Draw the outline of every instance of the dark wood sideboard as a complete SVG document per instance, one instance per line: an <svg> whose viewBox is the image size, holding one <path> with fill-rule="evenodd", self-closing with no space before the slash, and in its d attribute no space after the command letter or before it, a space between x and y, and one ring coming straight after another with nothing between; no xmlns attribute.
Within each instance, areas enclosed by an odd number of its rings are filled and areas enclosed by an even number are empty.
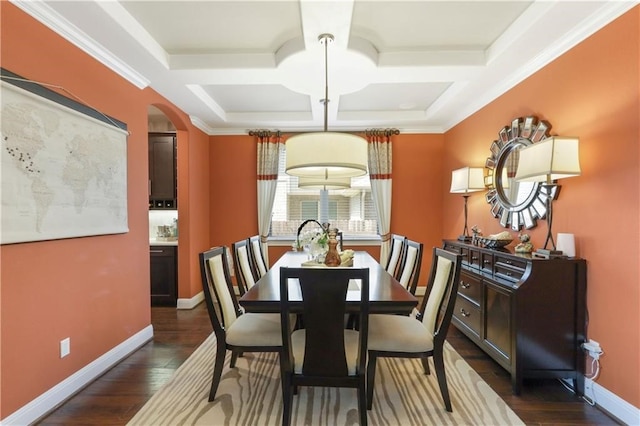
<svg viewBox="0 0 640 426"><path fill-rule="evenodd" d="M585 341L586 315L586 263L585 259L569 258L544 259L525 254L516 254L506 249L490 249L454 240L444 240L443 248L462 255L462 269L452 323L510 373L513 394L520 394L524 378L563 378L572 380L576 394L582 395L584 390L584 371L585 357L580 345Z"/></svg>

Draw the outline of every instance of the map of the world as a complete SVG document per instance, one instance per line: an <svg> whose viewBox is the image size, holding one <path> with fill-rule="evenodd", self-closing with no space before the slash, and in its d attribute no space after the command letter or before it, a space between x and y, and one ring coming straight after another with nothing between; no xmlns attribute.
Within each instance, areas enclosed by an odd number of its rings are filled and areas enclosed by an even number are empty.
<svg viewBox="0 0 640 426"><path fill-rule="evenodd" d="M1 174L0 211L1 220L0 243L5 244L128 232L127 211L127 132L123 130L9 83L2 82L1 105L1 133L0 170Z"/></svg>

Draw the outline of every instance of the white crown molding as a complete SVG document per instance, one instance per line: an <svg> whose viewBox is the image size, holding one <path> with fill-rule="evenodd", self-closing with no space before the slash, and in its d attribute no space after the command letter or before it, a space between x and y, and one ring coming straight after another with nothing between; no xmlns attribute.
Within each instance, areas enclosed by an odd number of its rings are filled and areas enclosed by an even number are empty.
<svg viewBox="0 0 640 426"><path fill-rule="evenodd" d="M89 364L56 385L2 420L2 426L32 424L72 396L143 345L153 338L153 325L148 326L104 354Z"/></svg>
<svg viewBox="0 0 640 426"><path fill-rule="evenodd" d="M574 31L569 33L536 57L502 80L500 84L493 85L490 89L485 91L480 97L476 97L474 101L468 103L465 108L460 109L457 114L453 114L451 118L444 127L444 132L449 130L505 93L578 44L635 6L640 3L639 1L626 1L610 1L605 4L588 18Z"/></svg>
<svg viewBox="0 0 640 426"><path fill-rule="evenodd" d="M49 6L43 0L10 0L10 2L43 24L110 69L140 89L143 89L149 85L150 81L113 55L64 18Z"/></svg>
<svg viewBox="0 0 640 426"><path fill-rule="evenodd" d="M195 116L189 116L191 123L197 128L202 131L209 136L214 135L216 131L217 130L213 128L209 126L209 125L199 118Z"/></svg>

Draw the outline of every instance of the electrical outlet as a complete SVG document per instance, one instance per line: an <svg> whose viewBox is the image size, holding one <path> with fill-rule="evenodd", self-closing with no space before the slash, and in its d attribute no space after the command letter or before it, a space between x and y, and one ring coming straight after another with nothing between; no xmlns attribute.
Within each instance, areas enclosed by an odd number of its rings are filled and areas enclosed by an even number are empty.
<svg viewBox="0 0 640 426"><path fill-rule="evenodd" d="M60 341L60 358L62 358L70 354L70 339L69 337Z"/></svg>

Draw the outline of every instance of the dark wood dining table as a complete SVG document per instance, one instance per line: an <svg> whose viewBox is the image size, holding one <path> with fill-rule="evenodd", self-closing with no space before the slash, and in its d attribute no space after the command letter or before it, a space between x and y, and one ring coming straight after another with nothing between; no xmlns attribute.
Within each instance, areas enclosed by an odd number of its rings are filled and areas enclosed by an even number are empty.
<svg viewBox="0 0 640 426"><path fill-rule="evenodd" d="M410 314L419 301L401 284L383 268L381 264L365 251L355 251L353 261L353 267L360 268L369 268L370 286L370 301L369 305L370 313L387 313ZM247 312L280 313L280 267L301 267L308 259L308 253L289 251L284 254L255 285L240 298L239 303ZM347 291L347 311L356 312L360 298L359 288L355 282ZM291 281L289 285L289 298L291 302L300 301L299 311L302 312L301 292L298 282ZM295 303L291 308L296 311Z"/></svg>

